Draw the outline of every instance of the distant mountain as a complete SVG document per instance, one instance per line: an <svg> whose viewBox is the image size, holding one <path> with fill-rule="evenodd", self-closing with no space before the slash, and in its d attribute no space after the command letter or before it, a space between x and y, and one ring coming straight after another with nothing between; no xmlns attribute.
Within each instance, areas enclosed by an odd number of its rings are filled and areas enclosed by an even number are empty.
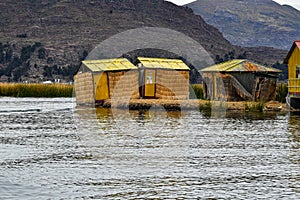
<svg viewBox="0 0 300 200"><path fill-rule="evenodd" d="M183 33L197 41L206 49L217 62L238 57L246 57L261 63L272 64L277 61L281 62L287 52L269 48L264 49L264 56L258 55L258 49L249 49L236 46L227 41L219 30L206 23L201 16L195 15L190 8L178 6L172 3L161 0L26 0L22 1L14 0L0 0L0 53L0 81L38 81L60 79L67 81L71 80L73 75L80 63L97 44L116 34L130 29L144 27L160 27L172 29ZM149 51L143 50L133 54L161 57L168 57L175 56L157 51Z"/></svg>
<svg viewBox="0 0 300 200"><path fill-rule="evenodd" d="M190 8L192 8L195 13L200 15L204 18L206 22L218 28L231 43L236 45L253 47L256 46L266 46L289 50L294 40L300 39L300 11L290 6L284 5L283 6L271 0L199 0L186 5Z"/></svg>

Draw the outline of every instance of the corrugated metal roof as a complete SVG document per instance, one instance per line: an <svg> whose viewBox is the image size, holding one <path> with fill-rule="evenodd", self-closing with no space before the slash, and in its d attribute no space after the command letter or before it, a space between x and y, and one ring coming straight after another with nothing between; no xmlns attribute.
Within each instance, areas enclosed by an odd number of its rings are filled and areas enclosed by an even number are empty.
<svg viewBox="0 0 300 200"><path fill-rule="evenodd" d="M112 59L94 60L88 60L82 61L83 64L93 72L110 71L114 71L127 70L136 69L138 68L131 63L131 62L124 58L114 58L116 59Z"/></svg>
<svg viewBox="0 0 300 200"><path fill-rule="evenodd" d="M200 71L203 72L267 72L280 73L281 71L277 69L273 68L270 68L254 63L247 60L239 60L235 59L237 60L233 60L222 63L208 67Z"/></svg>
<svg viewBox="0 0 300 200"><path fill-rule="evenodd" d="M190 69L182 60L176 59L155 58L152 58L138 57L138 60L142 63L145 68L160 69L165 69L182 70L190 70Z"/></svg>
<svg viewBox="0 0 300 200"><path fill-rule="evenodd" d="M298 47L296 48L300 49L300 40L296 41L294 41L293 44L286 57L284 60L284 64L288 64L289 59L294 51L295 48Z"/></svg>

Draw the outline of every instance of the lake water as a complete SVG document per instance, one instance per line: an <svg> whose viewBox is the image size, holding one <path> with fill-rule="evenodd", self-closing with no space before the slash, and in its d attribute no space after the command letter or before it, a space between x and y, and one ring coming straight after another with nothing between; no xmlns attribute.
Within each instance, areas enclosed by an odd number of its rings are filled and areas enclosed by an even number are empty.
<svg viewBox="0 0 300 200"><path fill-rule="evenodd" d="M252 199L300 199L300 116L283 113L251 114L226 113L225 117L217 118L195 111L169 112L162 109L151 109L147 112L135 111L82 108L75 108L74 99L70 98L55 99L15 98L0 98L0 199L148 199Z"/></svg>

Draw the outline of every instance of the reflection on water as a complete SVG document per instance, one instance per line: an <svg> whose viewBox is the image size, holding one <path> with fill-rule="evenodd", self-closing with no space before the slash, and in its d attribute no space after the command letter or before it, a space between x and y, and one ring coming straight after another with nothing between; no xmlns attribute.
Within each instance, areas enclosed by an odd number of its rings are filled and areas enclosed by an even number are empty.
<svg viewBox="0 0 300 200"><path fill-rule="evenodd" d="M130 112L130 117L139 121L146 121L156 116L156 115L159 116L166 115L167 117L174 118L179 118L181 117L183 113L182 112L174 111L167 111L162 109L144 110L145 109L137 110L132 110L118 109L118 111L116 111L122 115L126 115L124 114ZM93 109L94 110L96 115L99 120L105 120L111 117L113 117L113 113L111 109L104 108L100 107ZM85 112L86 110L86 108L82 110L81 111Z"/></svg>
<svg viewBox="0 0 300 200"><path fill-rule="evenodd" d="M300 182L300 113L290 113L289 120L289 125L288 130L290 134L289 139L290 137L290 146L291 146L289 155L291 163L295 164L297 166L298 170L298 172L295 178L296 178L297 182ZM290 187L299 194L300 194L300 189L293 184L292 183Z"/></svg>
<svg viewBox="0 0 300 200"><path fill-rule="evenodd" d="M300 141L300 113L291 113L291 114L289 118L289 130L292 135L291 134L292 141L299 143Z"/></svg>
<svg viewBox="0 0 300 200"><path fill-rule="evenodd" d="M196 198L223 199L300 199L300 186L299 115L289 115L276 113L260 114L227 112L224 118L211 117L198 111L167 112L162 108L137 111L97 108L75 108L72 99L25 99L0 99L0 107L4 112L3 102L8 102L10 111L0 113L0 199L50 199L138 199L192 199ZM11 112L20 106L28 112Z"/></svg>

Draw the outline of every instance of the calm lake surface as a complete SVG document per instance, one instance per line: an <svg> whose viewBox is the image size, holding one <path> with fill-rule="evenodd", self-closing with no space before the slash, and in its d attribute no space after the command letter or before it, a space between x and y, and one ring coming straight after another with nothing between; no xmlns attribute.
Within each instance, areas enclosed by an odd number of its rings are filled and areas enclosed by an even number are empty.
<svg viewBox="0 0 300 200"><path fill-rule="evenodd" d="M210 117L197 111L167 112L162 109L151 109L147 112L135 111L82 108L75 108L74 99L70 98L51 99L19 98L0 98L0 199L153 199L246 199L300 199L300 115L273 113L263 115L251 114L226 113L226 117L218 118Z"/></svg>

